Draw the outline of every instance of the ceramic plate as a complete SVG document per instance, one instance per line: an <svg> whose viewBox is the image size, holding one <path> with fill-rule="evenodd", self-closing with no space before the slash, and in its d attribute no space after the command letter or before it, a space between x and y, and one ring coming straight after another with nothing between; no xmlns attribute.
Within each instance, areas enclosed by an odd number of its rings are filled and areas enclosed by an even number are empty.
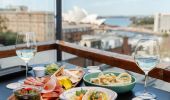
<svg viewBox="0 0 170 100"><path fill-rule="evenodd" d="M94 86L106 88L110 89L118 93L123 93L131 91L134 87L136 82L136 80L134 76L130 76L132 77L132 82L128 84L122 85L114 85L116 86L112 85L114 86L110 85L101 85L93 83L89 80L92 78L94 78L99 77L97 76L101 73L99 72L95 73L89 73L84 76L83 79L86 86ZM103 72L104 74L108 74L112 73L116 75L116 76L120 74L121 73L109 72Z"/></svg>
<svg viewBox="0 0 170 100"><path fill-rule="evenodd" d="M75 94L76 91L80 91L81 89L89 91L87 90L95 90L105 92L108 96L108 100L115 100L117 97L117 93L111 90L105 88L99 87L76 87L78 88L73 88L66 91L61 94L60 97L61 100L70 100L70 97Z"/></svg>

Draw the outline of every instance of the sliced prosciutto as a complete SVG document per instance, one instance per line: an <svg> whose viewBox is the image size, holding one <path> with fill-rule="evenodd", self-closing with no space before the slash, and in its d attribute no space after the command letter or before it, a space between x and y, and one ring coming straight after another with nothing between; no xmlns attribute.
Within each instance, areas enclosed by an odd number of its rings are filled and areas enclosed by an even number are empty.
<svg viewBox="0 0 170 100"><path fill-rule="evenodd" d="M59 97L60 94L59 94L55 92L48 92L50 93L46 93L42 94L42 97L45 98L58 97Z"/></svg>
<svg viewBox="0 0 170 100"><path fill-rule="evenodd" d="M40 86L44 85L44 83L40 81L39 81L32 77L29 77L24 80L24 84L29 85Z"/></svg>

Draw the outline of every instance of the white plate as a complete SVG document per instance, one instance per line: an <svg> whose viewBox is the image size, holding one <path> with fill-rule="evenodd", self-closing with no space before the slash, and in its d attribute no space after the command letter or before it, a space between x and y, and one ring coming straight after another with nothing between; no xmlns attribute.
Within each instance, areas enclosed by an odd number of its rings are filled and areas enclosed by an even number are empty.
<svg viewBox="0 0 170 100"><path fill-rule="evenodd" d="M100 71L102 70L92 69L87 71L90 73L91 73L102 72Z"/></svg>
<svg viewBox="0 0 170 100"><path fill-rule="evenodd" d="M70 97L70 96L74 95L76 91L80 91L81 89L86 90L95 90L105 92L107 95L108 93L108 100L115 100L117 97L117 93L111 90L105 88L99 87L76 87L78 88L73 88L68 90L64 92L60 95L60 99L63 100L71 100L69 99Z"/></svg>
<svg viewBox="0 0 170 100"><path fill-rule="evenodd" d="M14 83L10 83L6 85L6 88L11 89L15 89L21 86L21 83L16 82Z"/></svg>
<svg viewBox="0 0 170 100"><path fill-rule="evenodd" d="M94 69L99 70L101 68L98 66L89 66L86 68L90 70Z"/></svg>

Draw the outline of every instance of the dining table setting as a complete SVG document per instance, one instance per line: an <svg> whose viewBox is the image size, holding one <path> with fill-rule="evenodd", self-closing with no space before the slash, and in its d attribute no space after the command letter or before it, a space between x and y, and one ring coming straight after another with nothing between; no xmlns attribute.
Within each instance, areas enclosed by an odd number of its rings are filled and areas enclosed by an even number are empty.
<svg viewBox="0 0 170 100"><path fill-rule="evenodd" d="M137 98L135 95L136 92L143 90L143 84L139 83L136 82L136 77L129 74L125 72L120 72L108 71L100 70L102 69L98 66L92 66L85 68L80 67L66 62L65 62L60 63L44 64L39 67L41 65L34 65L32 70L29 73L27 78L23 77L15 77L11 78L12 81L8 80L4 80L4 84L0 84L2 89L2 85L5 87L0 94L2 98L2 100L5 100L5 98L9 100L142 100L144 99ZM155 99L149 99L152 100L169 100L170 96L169 92L168 92L151 87L147 87L149 88L147 90L152 92L156 94L157 98ZM9 82L15 83L19 83L21 85L15 86L11 88L6 86L10 83ZM37 73L35 69L36 69L39 68L40 73ZM42 68L43 70L43 77L42 74ZM4 95L3 97L3 94L7 94L6 96ZM21 84L21 81L18 80L23 80ZM93 70L93 72L90 71Z"/></svg>

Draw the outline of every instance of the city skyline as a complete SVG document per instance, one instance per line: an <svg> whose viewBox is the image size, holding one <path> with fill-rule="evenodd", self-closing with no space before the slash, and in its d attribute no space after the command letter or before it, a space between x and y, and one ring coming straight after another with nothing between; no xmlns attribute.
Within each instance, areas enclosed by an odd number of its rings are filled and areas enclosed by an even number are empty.
<svg viewBox="0 0 170 100"><path fill-rule="evenodd" d="M127 16L134 15L152 15L159 12L168 13L170 13L170 5L169 7L170 1L166 0L107 0L107 2L104 0L62 0L62 6L63 12L67 12L75 6L77 6L86 10L91 14L91 13L95 13L102 16L103 15L113 16L116 15L116 16L123 15ZM55 11L55 0L1 0L1 2L0 7L3 8L9 5L23 5L28 6L30 10L47 11ZM41 4L41 6L38 5Z"/></svg>

